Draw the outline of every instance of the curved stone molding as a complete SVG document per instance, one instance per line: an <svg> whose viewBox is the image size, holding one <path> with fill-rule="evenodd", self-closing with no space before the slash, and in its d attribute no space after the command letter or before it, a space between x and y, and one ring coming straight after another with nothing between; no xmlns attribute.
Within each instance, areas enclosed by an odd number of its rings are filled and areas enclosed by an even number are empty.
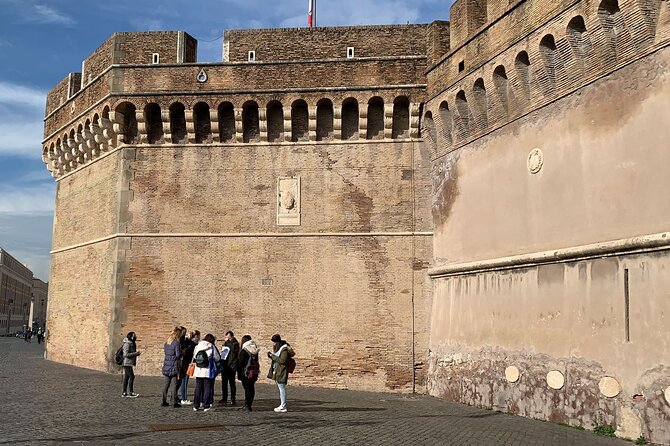
<svg viewBox="0 0 670 446"><path fill-rule="evenodd" d="M527 161L527 165L528 169L531 174L535 174L539 173L543 166L544 162L544 158L543 153L539 148L535 148L529 153Z"/></svg>
<svg viewBox="0 0 670 446"><path fill-rule="evenodd" d="M664 395L667 403L670 404L670 386L668 386L665 390Z"/></svg>
<svg viewBox="0 0 670 446"><path fill-rule="evenodd" d="M618 396L621 391L621 387L618 381L611 377L603 377L599 383L599 389L602 394L606 397L611 398Z"/></svg>
<svg viewBox="0 0 670 446"><path fill-rule="evenodd" d="M507 381L511 383L515 383L519 380L520 376L520 372L518 368L515 366L510 366L506 368L505 373L505 377Z"/></svg>
<svg viewBox="0 0 670 446"><path fill-rule="evenodd" d="M164 144L172 140L173 117L167 107L159 105L162 136L156 140L150 140L145 105L141 100L120 99L119 103L127 103L134 107L132 117L136 128L137 138L128 141L126 125L133 125L127 115L118 108L109 111L108 118L103 117L104 113L91 112L96 118L89 119L83 130L74 130L82 127L78 120L69 124L74 128L66 135L73 135L62 140L67 150L64 161L49 158L57 153L47 150L57 139L59 135L53 135L44 141L44 161L55 178L62 176L64 171L75 170L87 164L120 143L125 144ZM380 139L395 139L419 138L419 116L420 104L410 102L408 97L401 94L381 98L383 114L383 126ZM297 142L302 143L316 139L318 133L317 106L308 104L308 139L293 138L292 131L293 126L291 106L285 107L281 104L284 111L282 124L283 134L277 142ZM223 100L211 100L209 114L209 134L204 136L200 144L219 143L220 105L230 101ZM365 97L354 98L359 105L357 134L360 140L374 139L367 134L368 120L367 106L362 106ZM410 129L410 134L393 134L394 103L400 99L404 99L404 109L399 112L402 116L406 116L405 126ZM234 121L234 133L237 139L230 142L240 144L244 143L244 123L242 117L242 106L238 105L233 107ZM194 109L185 108L184 114L188 144L196 144L196 122ZM261 142L268 142L268 120L266 107L259 103L258 129ZM341 130L341 106L333 109L333 129L336 133ZM335 98L327 98L333 103L337 102Z"/></svg>
<svg viewBox="0 0 670 446"><path fill-rule="evenodd" d="M546 379L547 383L549 387L555 390L559 390L563 388L565 384L565 379L563 374L559 371L555 370L548 372Z"/></svg>

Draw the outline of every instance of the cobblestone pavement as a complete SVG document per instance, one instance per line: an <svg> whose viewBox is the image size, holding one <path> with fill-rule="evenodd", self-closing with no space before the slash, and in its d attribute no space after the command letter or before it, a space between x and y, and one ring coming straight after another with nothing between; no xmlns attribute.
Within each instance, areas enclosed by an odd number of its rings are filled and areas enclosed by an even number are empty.
<svg viewBox="0 0 670 446"><path fill-rule="evenodd" d="M38 445L68 443L99 445L104 444L147 444L309 445L631 445L621 440L598 437L590 432L456 404L424 396L398 395L288 387L289 413L277 414L271 410L278 404L276 388L269 384L259 384L253 413L242 413L231 407L218 407L212 412L193 412L191 408L160 408L162 385L161 378L136 377L135 390L142 395L135 399L121 398L121 377L44 361L42 347L13 338L0 338L0 380L3 397L0 401L0 444L34 444ZM220 381L214 388L220 393ZM242 394L241 384L237 391Z"/></svg>

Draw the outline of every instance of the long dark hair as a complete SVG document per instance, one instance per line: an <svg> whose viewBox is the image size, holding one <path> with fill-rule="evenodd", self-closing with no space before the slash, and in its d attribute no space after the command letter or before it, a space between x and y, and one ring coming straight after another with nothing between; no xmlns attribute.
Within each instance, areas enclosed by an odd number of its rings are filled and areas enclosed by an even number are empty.
<svg viewBox="0 0 670 446"><path fill-rule="evenodd" d="M241 338L241 342L243 346L246 342L247 342L253 339L251 337L250 335L245 335Z"/></svg>
<svg viewBox="0 0 670 446"><path fill-rule="evenodd" d="M135 332L132 332L132 331L128 333L126 337L129 340L134 342Z"/></svg>

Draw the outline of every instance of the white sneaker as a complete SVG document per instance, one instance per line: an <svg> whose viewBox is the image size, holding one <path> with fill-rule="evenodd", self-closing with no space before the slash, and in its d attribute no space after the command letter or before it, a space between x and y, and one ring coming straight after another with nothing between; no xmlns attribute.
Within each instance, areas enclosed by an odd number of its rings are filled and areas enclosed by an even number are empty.
<svg viewBox="0 0 670 446"><path fill-rule="evenodd" d="M274 411L278 413L286 413L288 409L280 407L275 408Z"/></svg>
<svg viewBox="0 0 670 446"><path fill-rule="evenodd" d="M131 398L136 398L140 396L139 394L133 392L126 394L126 397Z"/></svg>
<svg viewBox="0 0 670 446"><path fill-rule="evenodd" d="M192 405L193 403L192 401L188 400L181 400L181 405Z"/></svg>
<svg viewBox="0 0 670 446"><path fill-rule="evenodd" d="M214 408L211 406L207 406L209 407L205 407L204 410L206 412L211 410Z"/></svg>

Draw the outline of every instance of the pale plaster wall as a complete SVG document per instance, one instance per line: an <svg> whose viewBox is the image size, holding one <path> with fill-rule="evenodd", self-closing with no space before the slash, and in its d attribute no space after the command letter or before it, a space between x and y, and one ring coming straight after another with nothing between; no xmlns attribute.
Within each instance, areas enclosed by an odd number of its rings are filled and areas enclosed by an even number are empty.
<svg viewBox="0 0 670 446"><path fill-rule="evenodd" d="M480 272L474 269L435 278L430 345L429 393L470 404L496 408L537 418L593 427L597 414L603 414L605 422L617 425L619 435L635 438L639 433L658 443L670 443L670 435L663 423L670 415L670 406L661 394L670 383L670 339L667 326L670 315L670 258L666 251L536 265L532 261L503 270ZM670 202L664 198L670 184L666 166L670 161L670 85L669 81L670 49L663 49L588 86L450 154L436 160L433 169L433 213L436 229L434 240L435 266L444 272L466 262L484 261L665 232L670 225ZM624 342L624 270L629 269L630 297L630 343ZM605 376L617 378L623 392L614 399L605 398L598 390L598 381ZM541 148L545 163L538 174L531 174L526 166L530 150ZM545 376L552 368L566 375L566 386L558 392L547 387ZM506 382L503 372L508 365L518 365L523 377L517 385Z"/></svg>
<svg viewBox="0 0 670 446"><path fill-rule="evenodd" d="M433 211L436 218L435 257L439 263L458 263L575 246L666 231L670 222L670 201L662 199L670 185L666 167L670 162L670 88L668 66L670 62L670 49L664 49L593 84L572 95L438 160L434 172L435 191L445 190L450 200L445 203L434 203ZM527 158L532 148L540 148L544 155L544 168L534 176L527 170Z"/></svg>

